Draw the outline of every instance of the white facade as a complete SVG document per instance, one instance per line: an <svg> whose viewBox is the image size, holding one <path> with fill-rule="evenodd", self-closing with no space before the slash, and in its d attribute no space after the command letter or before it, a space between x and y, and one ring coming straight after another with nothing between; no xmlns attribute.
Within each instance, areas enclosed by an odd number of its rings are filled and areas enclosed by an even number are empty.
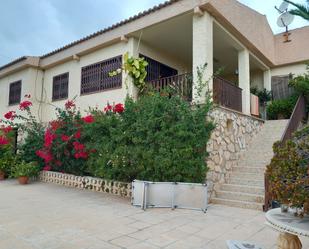
<svg viewBox="0 0 309 249"><path fill-rule="evenodd" d="M212 78L217 63L227 66L226 78L235 82L242 90L242 98L243 112L250 115L250 87L255 86L271 90L271 76L294 74L298 75L306 72L306 67L301 60L282 66L273 64L270 58L274 57L274 53L265 54L265 50L258 54L254 44L250 43L251 38L244 39L234 30L229 26L238 25L244 31L243 36L249 35L250 25L242 22L231 15L228 19L230 23L221 20L220 11L228 16L220 6L220 1L211 6L206 0L200 1L192 1L184 0L169 5L135 20L119 26L111 30L62 49L49 55L38 58L38 65L30 61L27 65L22 61L0 68L0 116L11 110L18 110L18 105L8 106L9 90L9 84L18 80L22 81L21 97L31 93L34 113L43 123L55 119L55 107L63 107L66 100L75 98L77 106L83 114L88 111L89 107L103 109L107 103L123 103L127 95L136 98L137 92L129 77L123 71L122 80L122 87L95 93L81 95L81 69L86 66L127 53L135 57L142 54L177 70L178 74L189 73L193 72L194 83L196 83L197 73L197 68L207 63L204 79L210 80L209 85L211 90L213 85ZM52 101L53 77L64 73L69 73L68 99ZM229 0L230 8L238 8L237 11L242 11L249 18L266 19L258 15L252 15L252 10L236 4L234 0ZM193 98L197 86L193 85ZM181 36L182 27L186 35ZM271 42L274 38L268 37L267 41ZM193 101L202 102L202 98ZM265 26L261 31L269 29ZM277 44L280 37L276 36ZM173 36L179 38L173 41ZM272 46L266 48L270 50Z"/></svg>

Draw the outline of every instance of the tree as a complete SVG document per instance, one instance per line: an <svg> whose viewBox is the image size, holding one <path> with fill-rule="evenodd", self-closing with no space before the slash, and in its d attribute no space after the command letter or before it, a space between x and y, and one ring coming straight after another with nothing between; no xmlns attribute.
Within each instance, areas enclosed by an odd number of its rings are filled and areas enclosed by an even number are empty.
<svg viewBox="0 0 309 249"><path fill-rule="evenodd" d="M285 0L284 1L288 3L289 3L295 7L297 7L296 8L289 11L291 14L302 17L304 19L309 21L309 0L305 1L307 2L307 5L303 4L294 3L293 1Z"/></svg>

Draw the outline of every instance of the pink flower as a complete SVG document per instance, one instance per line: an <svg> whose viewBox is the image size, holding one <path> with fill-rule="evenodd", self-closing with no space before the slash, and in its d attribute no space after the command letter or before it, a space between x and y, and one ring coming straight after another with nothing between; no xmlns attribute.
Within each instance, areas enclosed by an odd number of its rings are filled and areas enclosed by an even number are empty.
<svg viewBox="0 0 309 249"><path fill-rule="evenodd" d="M77 151L81 151L84 150L85 146L82 144L78 142L73 142L74 149Z"/></svg>
<svg viewBox="0 0 309 249"><path fill-rule="evenodd" d="M65 108L68 110L73 108L76 107L76 106L73 100L68 100L65 104Z"/></svg>
<svg viewBox="0 0 309 249"><path fill-rule="evenodd" d="M52 145L53 141L56 137L56 135L52 133L51 133L50 129L47 129L45 133L44 142L44 146L46 147L50 147Z"/></svg>
<svg viewBox="0 0 309 249"><path fill-rule="evenodd" d="M47 165L45 167L44 165L43 171L49 171L53 168L51 166Z"/></svg>
<svg viewBox="0 0 309 249"><path fill-rule="evenodd" d="M14 120L14 119L16 116L16 112L14 111L11 111L7 112L4 116L6 119L10 120Z"/></svg>
<svg viewBox="0 0 309 249"><path fill-rule="evenodd" d="M113 107L109 104L106 104L108 105L104 108L104 112L112 111Z"/></svg>
<svg viewBox="0 0 309 249"><path fill-rule="evenodd" d="M75 133L74 137L77 139L79 139L81 136L81 131L79 130Z"/></svg>
<svg viewBox="0 0 309 249"><path fill-rule="evenodd" d="M83 151L79 152L78 152L74 154L74 157L77 159L83 158L81 159L87 159L88 157L88 153Z"/></svg>
<svg viewBox="0 0 309 249"><path fill-rule="evenodd" d="M124 108L123 104L119 103L120 104L116 104L113 109L113 112L118 113L119 113L119 114L124 112Z"/></svg>
<svg viewBox="0 0 309 249"><path fill-rule="evenodd" d="M86 123L93 123L95 121L93 115L89 115L82 118L82 120Z"/></svg>
<svg viewBox="0 0 309 249"><path fill-rule="evenodd" d="M19 109L23 111L23 110L27 110L31 105L32 107L32 102L27 100L26 100L22 102L21 102L19 106Z"/></svg>
<svg viewBox="0 0 309 249"><path fill-rule="evenodd" d="M1 129L5 134L9 133L14 129L10 126L5 127L1 128Z"/></svg>
<svg viewBox="0 0 309 249"><path fill-rule="evenodd" d="M9 140L4 136L0 136L0 145L5 145L9 144Z"/></svg>
<svg viewBox="0 0 309 249"><path fill-rule="evenodd" d="M46 162L44 163L50 163L48 162L52 161L53 157L50 152L42 151L43 150L38 150L37 152L36 150L36 155L41 158Z"/></svg>
<svg viewBox="0 0 309 249"><path fill-rule="evenodd" d="M62 141L65 142L69 141L70 137L66 135L62 135L61 138Z"/></svg>

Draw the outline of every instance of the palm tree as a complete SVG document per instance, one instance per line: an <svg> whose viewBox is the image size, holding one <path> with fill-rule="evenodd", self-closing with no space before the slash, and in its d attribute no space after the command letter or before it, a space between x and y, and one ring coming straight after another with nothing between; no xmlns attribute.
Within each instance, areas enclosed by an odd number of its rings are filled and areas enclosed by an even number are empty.
<svg viewBox="0 0 309 249"><path fill-rule="evenodd" d="M307 2L307 5L306 5L295 3L289 0L283 0L288 3L289 3L295 7L296 7L296 8L290 11L289 12L294 15L299 16L309 21L309 0L305 1Z"/></svg>

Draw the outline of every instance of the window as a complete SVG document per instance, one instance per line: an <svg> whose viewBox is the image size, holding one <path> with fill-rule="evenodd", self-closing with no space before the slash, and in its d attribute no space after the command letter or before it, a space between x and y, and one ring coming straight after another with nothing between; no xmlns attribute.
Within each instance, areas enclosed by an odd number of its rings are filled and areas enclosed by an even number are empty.
<svg viewBox="0 0 309 249"><path fill-rule="evenodd" d="M57 100L66 99L68 96L68 87L69 77L69 73L63 73L65 74L58 75L54 77L53 78L53 84L52 99L53 101Z"/></svg>
<svg viewBox="0 0 309 249"><path fill-rule="evenodd" d="M118 88L122 86L122 75L121 73L111 77L109 74L111 72L121 68L122 66L122 56L118 56L101 62L99 62L82 68L81 75L81 94L93 93L110 89Z"/></svg>
<svg viewBox="0 0 309 249"><path fill-rule="evenodd" d="M19 81L17 81L10 84L9 89L9 105L19 104L21 99L21 84L22 84L21 80Z"/></svg>
<svg viewBox="0 0 309 249"><path fill-rule="evenodd" d="M146 56L142 55L139 56L143 57L148 62L148 66L146 68L147 74L146 78L146 82L150 82L151 81L156 80L167 77L173 76L178 74L178 72L177 70L159 62Z"/></svg>

